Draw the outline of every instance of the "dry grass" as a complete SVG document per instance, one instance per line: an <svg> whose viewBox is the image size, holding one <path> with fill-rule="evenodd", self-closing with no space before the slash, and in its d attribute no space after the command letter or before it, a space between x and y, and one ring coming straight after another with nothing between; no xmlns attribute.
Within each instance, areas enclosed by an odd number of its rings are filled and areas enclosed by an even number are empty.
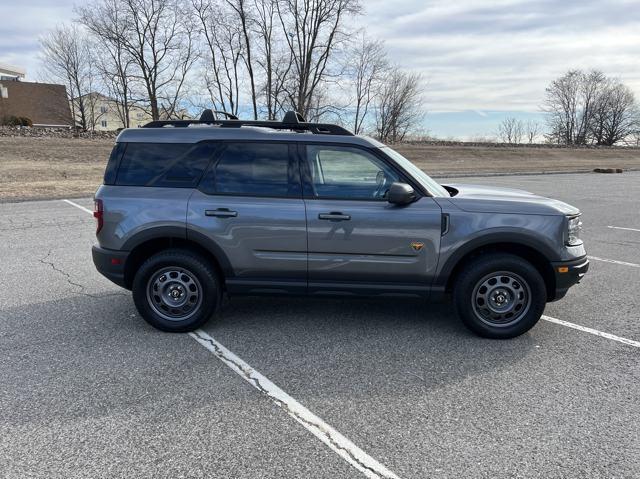
<svg viewBox="0 0 640 479"><path fill-rule="evenodd" d="M640 149L575 149L565 148L519 147L440 146L405 144L394 147L402 154L432 176L452 176L459 175L556 172L583 171L587 172L599 167L606 168L640 169Z"/></svg>
<svg viewBox="0 0 640 479"><path fill-rule="evenodd" d="M91 196L101 182L105 166L114 140L2 137L0 141L0 201L6 201ZM525 173L563 171L590 171L597 167L608 167L630 169L640 169L640 149L565 149L543 148L515 148L468 146L439 146L407 144L394 147L431 175L444 176L521 172Z"/></svg>
<svg viewBox="0 0 640 479"><path fill-rule="evenodd" d="M106 161L113 146L113 140L83 140L73 139L12 137L10 138L0 138L0 200L13 200L91 196L102 181Z"/></svg>

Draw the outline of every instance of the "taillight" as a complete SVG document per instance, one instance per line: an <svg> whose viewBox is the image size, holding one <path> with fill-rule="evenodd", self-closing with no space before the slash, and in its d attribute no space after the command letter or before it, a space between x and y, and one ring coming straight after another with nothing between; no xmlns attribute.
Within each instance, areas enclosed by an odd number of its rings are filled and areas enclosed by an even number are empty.
<svg viewBox="0 0 640 479"><path fill-rule="evenodd" d="M94 199L94 210L93 215L96 220L96 235L100 232L103 226L103 201L100 199Z"/></svg>

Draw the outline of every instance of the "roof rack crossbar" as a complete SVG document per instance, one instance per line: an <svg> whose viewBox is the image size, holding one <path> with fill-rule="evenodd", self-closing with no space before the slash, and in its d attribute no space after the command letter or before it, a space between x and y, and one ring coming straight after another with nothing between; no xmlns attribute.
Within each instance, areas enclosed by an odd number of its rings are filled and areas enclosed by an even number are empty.
<svg viewBox="0 0 640 479"><path fill-rule="evenodd" d="M244 126L262 127L277 130L281 130L308 131L315 134L323 134L349 136L353 136L353 133L340 126L332 124L312 123L285 123L276 121L244 120L207 120L203 121L199 120L164 120L160 121L153 121L144 125L144 128L179 127L187 127L191 125L203 124L214 125L221 127L238 128Z"/></svg>
<svg viewBox="0 0 640 479"><path fill-rule="evenodd" d="M306 122L303 116L299 112L290 111L286 113L282 122L274 121L246 120L239 120L235 115L221 111L214 111L207 109L203 111L200 119L194 120L173 120L153 121L144 125L143 128L180 127L186 127L199 124L214 125L221 127L229 127L238 128L244 126L249 126L269 128L277 130L291 130L299 132L303 132L307 131L316 134L323 134L349 136L353 136L353 133L340 126L332 124L314 123ZM218 120L215 114L221 114L227 117L227 120Z"/></svg>

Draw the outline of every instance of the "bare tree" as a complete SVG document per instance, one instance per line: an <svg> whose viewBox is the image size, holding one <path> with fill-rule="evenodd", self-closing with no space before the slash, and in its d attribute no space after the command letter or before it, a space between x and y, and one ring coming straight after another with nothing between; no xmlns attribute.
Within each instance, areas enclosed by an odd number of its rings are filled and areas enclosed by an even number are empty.
<svg viewBox="0 0 640 479"><path fill-rule="evenodd" d="M594 143L598 145L611 146L624 140L635 132L640 125L640 117L637 103L634 95L630 88L618 81L610 81L599 96L591 127L591 133Z"/></svg>
<svg viewBox="0 0 640 479"><path fill-rule="evenodd" d="M550 130L549 136L552 140L560 143L581 145L589 143L589 133L595 113L599 95L602 88L606 83L606 78L602 72L595 70L586 73L579 70L573 70L554 81L547 88L544 109L549 113L548 118Z"/></svg>
<svg viewBox="0 0 640 479"><path fill-rule="evenodd" d="M587 72L576 70L567 73L553 82L547 89L545 108L548 113L550 132L547 136L552 141L571 145L594 144L610 146L626 140L637 129L638 121L638 105L632 91L618 80L607 78L602 72L595 70Z"/></svg>
<svg viewBox="0 0 640 479"><path fill-rule="evenodd" d="M319 87L327 78L329 61L338 44L344 41L346 28L345 23L347 16L359 13L360 7L358 0L278 0L276 4L278 16L292 60L294 75L290 78L289 101L294 109L307 116L314 101L313 97Z"/></svg>
<svg viewBox="0 0 640 479"><path fill-rule="evenodd" d="M533 120L528 120L524 125L525 136L529 144L534 144L538 137L542 132L541 124L537 121Z"/></svg>
<svg viewBox="0 0 640 479"><path fill-rule="evenodd" d="M254 67L252 57L252 46L253 42L251 38L251 31L253 20L250 16L246 7L247 0L225 0L226 4L230 7L239 21L242 41L243 42L242 55L249 79L250 85L250 89L254 120L258 119L257 95L254 71Z"/></svg>
<svg viewBox="0 0 640 479"><path fill-rule="evenodd" d="M347 70L349 78L353 80L354 86L355 107L353 123L353 130L355 134L361 134L370 109L377 92L377 88L389 67L387 56L382 42L368 39L363 33L348 58L349 66Z"/></svg>
<svg viewBox="0 0 640 479"><path fill-rule="evenodd" d="M259 38L257 49L259 53L256 63L262 68L264 81L260 90L265 99L266 115L267 119L274 120L283 109L285 87L292 64L292 56L285 43L284 37L281 30L277 28L277 0L253 0L254 18L253 24L255 37Z"/></svg>
<svg viewBox="0 0 640 479"><path fill-rule="evenodd" d="M200 26L200 30L204 38L205 45L204 52L204 77L207 90L215 109L226 111L237 115L240 107L241 59L243 48L242 31L235 22L231 14L219 5L212 4L209 0L192 0Z"/></svg>
<svg viewBox="0 0 640 479"><path fill-rule="evenodd" d="M55 28L41 38L42 58L45 71L52 79L62 82L66 85L71 107L73 120L85 131L89 128L88 106L86 100L86 95L91 92L93 78L91 54L87 44L84 40L82 29L73 23L72 25L62 25Z"/></svg>
<svg viewBox="0 0 640 479"><path fill-rule="evenodd" d="M113 17L116 9L121 18L123 29L109 28L104 33L96 33L99 38L115 37L131 59L135 67L128 78L142 85L153 119L158 120L162 111L166 116L171 117L175 114L186 78L197 57L194 42L194 27L191 10L178 0L99 0L88 7L110 12Z"/></svg>
<svg viewBox="0 0 640 479"><path fill-rule="evenodd" d="M424 116L421 78L419 74L404 72L395 68L386 74L382 81L376 107L376 132L379 139L384 142L395 142L403 140L408 133L418 125Z"/></svg>
<svg viewBox="0 0 640 479"><path fill-rule="evenodd" d="M127 34L127 25L125 17L120 13L119 0L103 0L102 3L97 3L89 7L85 6L77 8L80 22L94 35L95 39L91 46L96 58L96 67L100 76L102 87L109 98L114 100L113 105L124 128L130 128L130 111L135 102L132 89L132 77L135 64L132 57L125 47L124 40Z"/></svg>
<svg viewBox="0 0 640 479"><path fill-rule="evenodd" d="M499 124L497 133L498 139L502 142L512 144L520 144L524 135L525 127L522 121L513 117L507 117Z"/></svg>

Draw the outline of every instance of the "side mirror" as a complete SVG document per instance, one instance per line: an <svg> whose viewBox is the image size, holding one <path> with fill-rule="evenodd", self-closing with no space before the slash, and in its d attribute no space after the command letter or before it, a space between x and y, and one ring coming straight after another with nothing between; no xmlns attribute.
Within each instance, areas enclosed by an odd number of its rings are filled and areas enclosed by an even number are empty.
<svg viewBox="0 0 640 479"><path fill-rule="evenodd" d="M388 202L392 204L400 205L404 205L412 203L416 200L417 196L413 188L409 185L405 183L395 182L391 184L391 185L388 191Z"/></svg>

